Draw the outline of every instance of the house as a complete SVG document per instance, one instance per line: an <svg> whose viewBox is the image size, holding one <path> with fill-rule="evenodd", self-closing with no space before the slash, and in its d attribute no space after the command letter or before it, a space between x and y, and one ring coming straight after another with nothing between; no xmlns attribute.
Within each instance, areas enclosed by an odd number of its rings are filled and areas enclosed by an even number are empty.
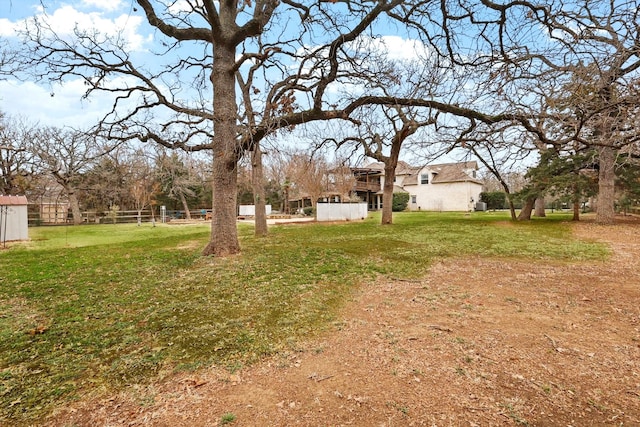
<svg viewBox="0 0 640 427"><path fill-rule="evenodd" d="M4 244L6 241L28 240L28 217L27 200L25 196L0 196L0 243Z"/></svg>
<svg viewBox="0 0 640 427"><path fill-rule="evenodd" d="M479 200L483 185L477 177L478 164L474 161L418 166L413 166L401 161L397 164L394 185L394 193L403 192L410 194L408 209L414 211L420 210L437 211L471 211ZM361 168L351 168L356 179L355 191L358 196L367 203L370 210L378 210L382 208L382 188L384 184L384 163L376 162Z"/></svg>

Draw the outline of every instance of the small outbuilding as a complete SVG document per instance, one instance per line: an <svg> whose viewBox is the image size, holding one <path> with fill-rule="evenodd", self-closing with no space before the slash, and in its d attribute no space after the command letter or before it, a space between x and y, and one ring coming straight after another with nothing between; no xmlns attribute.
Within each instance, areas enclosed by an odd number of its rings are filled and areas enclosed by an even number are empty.
<svg viewBox="0 0 640 427"><path fill-rule="evenodd" d="M27 198L24 196L4 196L0 195L0 244L9 241L28 240L28 217Z"/></svg>

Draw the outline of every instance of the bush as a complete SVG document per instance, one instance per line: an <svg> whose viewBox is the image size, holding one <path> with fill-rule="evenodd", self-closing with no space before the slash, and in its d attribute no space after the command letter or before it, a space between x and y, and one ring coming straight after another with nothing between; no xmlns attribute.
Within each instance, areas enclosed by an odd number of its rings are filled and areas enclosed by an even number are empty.
<svg viewBox="0 0 640 427"><path fill-rule="evenodd" d="M302 209L305 216L313 216L315 212L313 207L306 207Z"/></svg>
<svg viewBox="0 0 640 427"><path fill-rule="evenodd" d="M506 201L506 193L499 191L495 192L484 192L480 193L480 201L487 204L487 209L491 210L504 209Z"/></svg>
<svg viewBox="0 0 640 427"><path fill-rule="evenodd" d="M397 212L404 211L407 207L409 200L410 196L409 193L394 193L393 196L392 206L392 210L393 212Z"/></svg>

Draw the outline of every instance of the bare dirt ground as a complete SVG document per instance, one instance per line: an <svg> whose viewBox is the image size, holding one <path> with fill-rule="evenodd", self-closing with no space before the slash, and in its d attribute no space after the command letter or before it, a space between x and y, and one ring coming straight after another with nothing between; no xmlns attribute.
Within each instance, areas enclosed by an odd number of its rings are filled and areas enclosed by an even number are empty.
<svg viewBox="0 0 640 427"><path fill-rule="evenodd" d="M427 277L418 281L394 281L364 285L345 308L340 321L321 338L301 344L297 350L268 359L232 374L216 368L172 377L145 388L131 389L107 399L85 401L58 412L48 425L115 426L345 426L573 426L640 426L640 221L626 219L613 226L599 226L587 221L574 225L577 236L609 243L614 255L608 262L563 263L474 258L449 259L435 264Z"/></svg>

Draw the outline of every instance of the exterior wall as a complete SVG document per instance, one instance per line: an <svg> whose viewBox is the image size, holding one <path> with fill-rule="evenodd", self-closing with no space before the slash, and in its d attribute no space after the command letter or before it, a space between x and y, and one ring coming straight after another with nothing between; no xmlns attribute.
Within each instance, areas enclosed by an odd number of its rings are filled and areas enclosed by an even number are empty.
<svg viewBox="0 0 640 427"><path fill-rule="evenodd" d="M442 183L405 186L411 197L416 195L416 203L412 203L412 197L410 199L408 207L409 210L447 211L472 211L475 204L479 200L482 189L482 185L474 182L454 182L452 183Z"/></svg>
<svg viewBox="0 0 640 427"><path fill-rule="evenodd" d="M368 216L367 203L318 203L316 206L316 213L317 221L330 221L353 220L359 220L364 219Z"/></svg>
<svg viewBox="0 0 640 427"><path fill-rule="evenodd" d="M0 242L22 240L28 240L28 221L27 204L23 205L0 205Z"/></svg>
<svg viewBox="0 0 640 427"><path fill-rule="evenodd" d="M402 187L405 185L409 185L413 184L413 182L409 182L408 177L407 175L399 175L397 174L395 178L394 185L397 186ZM385 179L384 175L380 175L380 189L381 191L384 185Z"/></svg>
<svg viewBox="0 0 640 427"><path fill-rule="evenodd" d="M474 209L475 203L479 201L482 185L476 178L477 166L475 162L467 162L425 166L421 168L416 168L404 165L396 175L393 187L400 187L410 194L410 198L408 206L408 210L449 211L470 211ZM382 208L382 200L381 189L384 184L384 175L382 169L379 174L380 187L377 191L368 193L366 199L371 210L378 210ZM428 183L422 185L421 181L423 175L428 175ZM369 175L368 179L373 180L377 175ZM377 169L369 167L374 172Z"/></svg>
<svg viewBox="0 0 640 427"><path fill-rule="evenodd" d="M239 216L255 216L255 205L239 205ZM270 215L272 211L272 209L271 205L265 205L265 207L266 215Z"/></svg>

